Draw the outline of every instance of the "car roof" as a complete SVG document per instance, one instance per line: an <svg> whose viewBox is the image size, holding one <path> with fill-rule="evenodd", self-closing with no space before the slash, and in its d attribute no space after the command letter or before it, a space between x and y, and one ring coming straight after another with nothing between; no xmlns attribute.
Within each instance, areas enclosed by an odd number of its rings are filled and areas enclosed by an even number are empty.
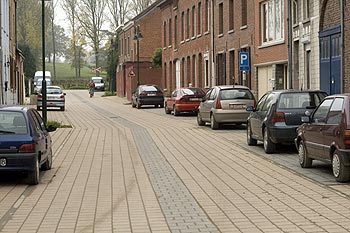
<svg viewBox="0 0 350 233"><path fill-rule="evenodd" d="M18 105L0 105L0 111L12 111L27 112L30 108L31 110L31 107Z"/></svg>
<svg viewBox="0 0 350 233"><path fill-rule="evenodd" d="M91 77L91 79L104 79L101 77Z"/></svg>
<svg viewBox="0 0 350 233"><path fill-rule="evenodd" d="M279 90L274 90L269 92L272 93L305 93L316 92L320 92L327 93L327 92L320 90L304 90L288 89L283 89Z"/></svg>
<svg viewBox="0 0 350 233"><path fill-rule="evenodd" d="M47 86L47 88L56 88L54 89L58 88L56 89L61 89L61 87L57 86Z"/></svg>
<svg viewBox="0 0 350 233"><path fill-rule="evenodd" d="M230 89L235 88L246 89L250 89L246 86L240 85L219 85L215 87L218 87L220 89Z"/></svg>
<svg viewBox="0 0 350 233"><path fill-rule="evenodd" d="M326 98L339 97L350 97L350 93L343 93L341 94L335 94L327 96Z"/></svg>

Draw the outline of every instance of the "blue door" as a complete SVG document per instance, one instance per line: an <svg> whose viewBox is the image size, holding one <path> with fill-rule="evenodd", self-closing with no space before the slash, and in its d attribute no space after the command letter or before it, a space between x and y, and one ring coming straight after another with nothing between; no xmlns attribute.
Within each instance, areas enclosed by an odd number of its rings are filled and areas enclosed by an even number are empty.
<svg viewBox="0 0 350 233"><path fill-rule="evenodd" d="M325 91L330 94L334 94L341 93L341 45L340 28L339 26L332 28L323 31L319 33L320 41L320 89Z"/></svg>

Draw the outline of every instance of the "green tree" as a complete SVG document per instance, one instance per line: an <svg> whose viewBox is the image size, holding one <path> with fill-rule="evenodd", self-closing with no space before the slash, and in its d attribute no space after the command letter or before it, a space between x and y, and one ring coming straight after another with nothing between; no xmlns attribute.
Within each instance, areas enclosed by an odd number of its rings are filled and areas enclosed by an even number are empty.
<svg viewBox="0 0 350 233"><path fill-rule="evenodd" d="M118 62L118 38L117 36L115 37L110 39L109 43L105 45L110 49L108 49L107 64L107 74L109 78L110 90L111 91L115 91L115 87L116 83L115 84L116 78L116 69Z"/></svg>
<svg viewBox="0 0 350 233"><path fill-rule="evenodd" d="M162 49L160 48L156 48L153 54L152 59L152 63L154 66L160 68L158 67L162 67Z"/></svg>

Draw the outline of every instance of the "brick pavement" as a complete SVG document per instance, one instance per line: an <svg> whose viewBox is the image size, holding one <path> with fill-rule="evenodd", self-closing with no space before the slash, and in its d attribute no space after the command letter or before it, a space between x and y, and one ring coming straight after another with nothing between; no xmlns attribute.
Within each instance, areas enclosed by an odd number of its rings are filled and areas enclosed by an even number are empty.
<svg viewBox="0 0 350 233"><path fill-rule="evenodd" d="M88 98L86 91L67 91L67 107L65 112L48 111L48 119L74 125L72 129L60 129L52 134L54 141L54 155L53 170L41 172L41 183L36 186L30 186L20 183L16 185L0 183L0 232L6 232L257 232L350 232L350 207L349 196L344 193L306 178L273 162L248 151L205 127L198 127L190 122L131 108L124 100L116 97L101 98L97 94L93 99ZM340 185L336 188L340 191L349 190L348 185ZM176 198L177 193L185 194ZM178 215L172 219L172 214ZM233 137L237 137L233 131Z"/></svg>

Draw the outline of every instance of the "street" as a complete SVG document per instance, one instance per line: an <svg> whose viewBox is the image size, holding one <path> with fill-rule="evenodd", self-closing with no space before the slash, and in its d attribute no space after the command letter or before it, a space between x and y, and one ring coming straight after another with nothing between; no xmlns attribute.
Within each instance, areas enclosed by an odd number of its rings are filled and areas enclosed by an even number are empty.
<svg viewBox="0 0 350 233"><path fill-rule="evenodd" d="M21 175L16 176L0 175L0 232L155 232L159 233L168 232L180 233L192 232L350 232L350 185L335 182L330 165L315 161L312 169L301 169L298 163L297 150L292 146L281 146L275 154L265 154L261 143L254 147L247 146L245 126L225 126L215 131L210 129L209 125L202 127L197 125L195 115L185 115L177 117L164 114L164 109L145 107L138 109L134 108L124 99L115 96L101 97L104 92L95 92L94 98L89 98L87 90L66 91L66 111L48 110L48 119L71 125L74 128L61 128L52 133L54 152L53 169L41 172L39 185L28 186Z"/></svg>

